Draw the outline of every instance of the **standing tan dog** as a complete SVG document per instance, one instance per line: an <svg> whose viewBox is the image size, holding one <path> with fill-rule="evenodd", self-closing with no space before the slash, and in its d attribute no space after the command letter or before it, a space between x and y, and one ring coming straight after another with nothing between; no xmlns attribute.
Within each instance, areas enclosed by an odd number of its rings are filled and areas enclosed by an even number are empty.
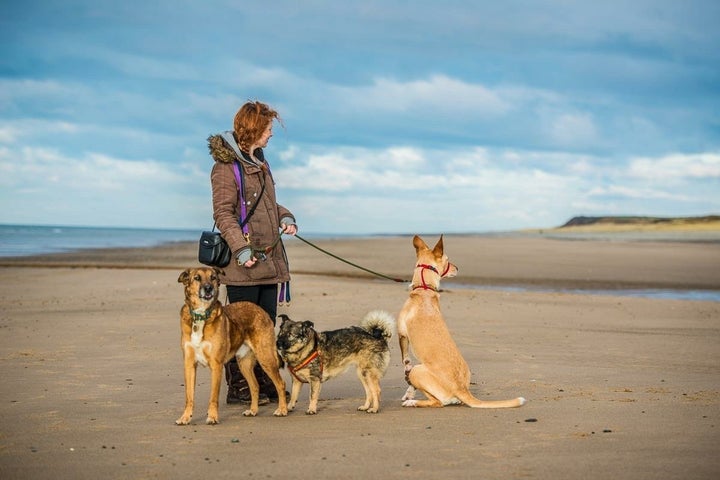
<svg viewBox="0 0 720 480"><path fill-rule="evenodd" d="M181 328L181 346L184 358L185 408L181 417L176 420L177 425L189 424L193 411L197 363L211 368L211 391L206 424L219 424L218 401L224 364L235 356L241 371L248 383L251 395L251 404L249 409L243 412L243 416L256 416L258 409L259 386L253 368L257 361L272 380L278 392L279 404L274 416L286 416L288 411L285 395L285 383L279 371L279 359L275 346L275 335L272 320L262 308L250 302L237 302L222 306L218 299L220 269L205 267L183 270L177 281L184 284L185 302L180 312Z"/></svg>
<svg viewBox="0 0 720 480"><path fill-rule="evenodd" d="M457 273L457 269L443 252L443 240L442 235L432 251L420 237L416 235L412 241L416 250L417 260L412 283L412 290L398 317L397 323L400 348L407 380L410 385L402 399L404 407L442 407L446 405L462 403L474 408L496 408L517 407L525 404L525 398L519 397L511 400L495 401L483 401L475 398L469 390L470 380L470 369L459 351L448 330L440 310L438 286L442 277L454 277ZM421 363L412 367L409 356L409 346L417 358ZM416 389L422 391L428 399L419 401L414 399Z"/></svg>

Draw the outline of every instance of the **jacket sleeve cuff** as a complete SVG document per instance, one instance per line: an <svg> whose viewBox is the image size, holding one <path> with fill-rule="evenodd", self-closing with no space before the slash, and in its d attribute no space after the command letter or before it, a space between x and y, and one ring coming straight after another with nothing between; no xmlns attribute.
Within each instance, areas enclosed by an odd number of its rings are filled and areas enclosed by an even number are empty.
<svg viewBox="0 0 720 480"><path fill-rule="evenodd" d="M296 225L296 222L294 218L290 216L286 216L280 219L280 224L291 225Z"/></svg>

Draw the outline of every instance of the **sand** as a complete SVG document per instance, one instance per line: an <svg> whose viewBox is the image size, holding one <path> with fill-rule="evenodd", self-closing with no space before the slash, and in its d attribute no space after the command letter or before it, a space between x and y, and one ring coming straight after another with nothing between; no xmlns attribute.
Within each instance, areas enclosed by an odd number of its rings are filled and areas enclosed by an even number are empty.
<svg viewBox="0 0 720 480"><path fill-rule="evenodd" d="M255 419L242 417L242 407L221 404L219 426L204 425L209 383L208 369L199 370L194 424L180 428L173 423L182 410L184 396L178 318L183 292L176 279L183 268L197 265L194 245L180 244L164 248L99 251L25 259L4 259L0 268L0 367L0 479L88 478L463 478L720 479L720 302L656 299L571 293L562 289L623 289L650 288L720 290L720 242L683 242L572 241L541 238L445 236L446 250L461 271L453 283L445 282L441 300L446 322L473 372L472 391L483 400L526 396L529 404L514 410L476 410L461 406L432 409L404 409L399 399L406 390L396 337L392 339L391 366L382 382L383 394L380 414L357 412L364 394L352 370L324 384L317 416L304 415L309 393L305 385L297 410L285 418L272 417L272 406L263 406ZM326 256L296 239L286 240L293 275L291 304L279 310L295 319L312 319L320 330L352 325L371 309L384 308L396 316L407 296L406 284L379 279ZM414 258L410 237L316 241L331 252L392 277L410 279ZM488 286L526 287L522 289L492 289Z"/></svg>

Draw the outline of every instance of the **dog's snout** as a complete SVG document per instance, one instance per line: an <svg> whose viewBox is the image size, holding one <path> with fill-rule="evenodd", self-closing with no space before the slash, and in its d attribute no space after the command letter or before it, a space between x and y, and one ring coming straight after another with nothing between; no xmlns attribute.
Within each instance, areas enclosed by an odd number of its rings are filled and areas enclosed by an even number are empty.
<svg viewBox="0 0 720 480"><path fill-rule="evenodd" d="M200 288L200 296L205 299L209 299L210 298L214 295L215 289L214 285L213 284L208 282L209 283L204 283Z"/></svg>

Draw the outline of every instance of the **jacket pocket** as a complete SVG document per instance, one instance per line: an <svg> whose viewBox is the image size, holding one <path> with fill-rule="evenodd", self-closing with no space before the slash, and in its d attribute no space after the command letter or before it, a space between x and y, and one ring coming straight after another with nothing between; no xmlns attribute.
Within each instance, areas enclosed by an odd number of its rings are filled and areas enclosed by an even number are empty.
<svg viewBox="0 0 720 480"><path fill-rule="evenodd" d="M273 279L277 277L277 270L274 263L270 258L266 261L258 261L250 268L245 270L251 280L262 280Z"/></svg>

